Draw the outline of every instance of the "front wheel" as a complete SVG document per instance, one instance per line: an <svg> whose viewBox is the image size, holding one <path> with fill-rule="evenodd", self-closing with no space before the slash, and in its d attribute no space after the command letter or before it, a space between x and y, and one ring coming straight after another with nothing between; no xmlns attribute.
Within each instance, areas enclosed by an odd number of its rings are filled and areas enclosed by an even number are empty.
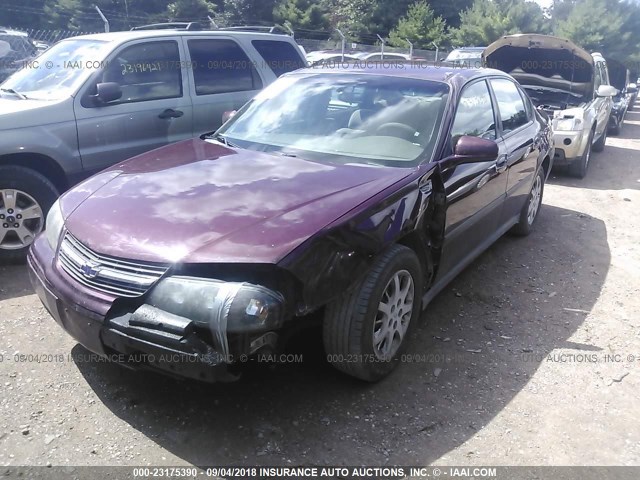
<svg viewBox="0 0 640 480"><path fill-rule="evenodd" d="M395 244L380 256L366 275L354 288L327 306L323 326L323 341L328 361L338 370L360 379L372 382L379 381L390 373L395 367L407 344L407 339L418 320L421 309L422 285L422 270L416 254L409 248Z"/></svg>
<svg viewBox="0 0 640 480"><path fill-rule="evenodd" d="M528 197L521 211L519 221L512 229L511 232L516 235L525 236L529 235L538 216L542 202L544 187L544 170L540 169L535 178Z"/></svg>
<svg viewBox="0 0 640 480"><path fill-rule="evenodd" d="M29 247L37 235L44 229L46 214L58 196L57 190L50 181L35 171L24 167L8 165L9 166L0 166L0 263L8 263L24 260Z"/></svg>
<svg viewBox="0 0 640 480"><path fill-rule="evenodd" d="M605 128L602 134L598 140L593 144L593 151L597 152L601 152L604 150L606 142L607 136L607 128Z"/></svg>

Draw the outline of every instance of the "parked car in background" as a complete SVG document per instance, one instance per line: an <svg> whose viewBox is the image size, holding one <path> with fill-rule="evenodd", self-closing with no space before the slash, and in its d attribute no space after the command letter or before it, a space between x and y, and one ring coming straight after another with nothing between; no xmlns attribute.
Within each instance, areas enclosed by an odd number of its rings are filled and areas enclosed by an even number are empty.
<svg viewBox="0 0 640 480"><path fill-rule="evenodd" d="M239 108L260 90L282 74L307 65L293 38L286 35L236 31L193 31L165 29L109 33L75 37L57 43L38 58L38 68L21 69L0 85L0 219L11 219L0 223L0 261L24 257L30 243L43 228L46 214L59 194L84 177L130 157L166 144L189 138L221 126L223 112Z"/></svg>
<svg viewBox="0 0 640 480"><path fill-rule="evenodd" d="M554 158L549 121L538 113L521 87L509 76L496 70L406 66L400 68L336 69L330 72L307 69L287 74L260 93L216 132L149 152L100 173L63 195L50 210L45 234L40 235L30 249L29 264L34 288L55 320L85 347L99 354L137 355L133 366L209 381L234 379L241 359L281 349L291 331L321 318L327 359L338 369L362 380L377 381L389 374L397 364L423 308L461 270L508 230L524 236L530 233L540 210L544 185Z"/></svg>
<svg viewBox="0 0 640 480"><path fill-rule="evenodd" d="M482 66L482 54L485 48L486 47L461 47L451 51L443 61L449 63L456 65L457 67L478 68Z"/></svg>
<svg viewBox="0 0 640 480"><path fill-rule="evenodd" d="M0 83L16 71L22 68L37 55L37 48L29 38L27 33L0 27Z"/></svg>
<svg viewBox="0 0 640 480"><path fill-rule="evenodd" d="M307 61L311 67L331 66L340 63L352 63L358 60L358 57L352 54L343 54L339 51L315 51L313 52L309 52L306 56Z"/></svg>
<svg viewBox="0 0 640 480"><path fill-rule="evenodd" d="M586 175L592 150L598 152L604 150L612 105L612 98L616 93L616 89L610 85L605 59L598 53L590 54L567 39L535 34L522 34L503 37L487 47L483 54L483 62L510 74L522 85L538 108L544 111L552 118L555 135L555 152L554 165L567 167L572 175L582 178Z"/></svg>
<svg viewBox="0 0 640 480"><path fill-rule="evenodd" d="M612 59L607 59L607 64L609 75L611 85L617 89L616 95L612 97L613 103L609 126L609 132L614 135L619 134L623 126L625 117L630 103L632 99L633 94L638 92L636 86L629 83L630 73L624 64Z"/></svg>
<svg viewBox="0 0 640 480"><path fill-rule="evenodd" d="M410 60L410 56L406 54L390 52L384 52L384 54L381 52L362 52L353 55L361 61L369 62L390 61L405 61Z"/></svg>

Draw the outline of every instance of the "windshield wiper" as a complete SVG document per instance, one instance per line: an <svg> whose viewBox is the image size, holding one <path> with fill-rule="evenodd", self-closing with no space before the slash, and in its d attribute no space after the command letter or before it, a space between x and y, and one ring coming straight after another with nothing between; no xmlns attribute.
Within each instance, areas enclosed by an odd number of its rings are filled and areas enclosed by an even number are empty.
<svg viewBox="0 0 640 480"><path fill-rule="evenodd" d="M0 90L7 93L12 94L24 100L28 99L29 98L25 95L14 90L15 89L7 88L0 88Z"/></svg>
<svg viewBox="0 0 640 480"><path fill-rule="evenodd" d="M204 138L211 138L231 148L240 148L239 146L229 142L227 138L221 134L210 134L212 135L208 135Z"/></svg>

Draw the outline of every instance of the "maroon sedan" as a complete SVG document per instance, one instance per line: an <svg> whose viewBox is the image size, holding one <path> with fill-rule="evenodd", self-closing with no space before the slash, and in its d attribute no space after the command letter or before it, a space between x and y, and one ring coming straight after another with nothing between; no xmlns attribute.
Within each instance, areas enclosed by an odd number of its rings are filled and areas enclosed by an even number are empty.
<svg viewBox="0 0 640 480"><path fill-rule="evenodd" d="M498 71L397 66L393 68L302 70L286 75L262 92L215 133L152 151L110 168L69 191L54 205L47 219L47 231L34 242L29 257L32 282L44 304L59 325L90 350L128 365L209 381L234 379L241 363L257 355L280 350L292 329L322 317L324 344L328 360L339 369L363 380L376 381L388 374L397 363L422 309L452 278L504 233L529 234L536 219L553 154L550 128L512 77Z"/></svg>

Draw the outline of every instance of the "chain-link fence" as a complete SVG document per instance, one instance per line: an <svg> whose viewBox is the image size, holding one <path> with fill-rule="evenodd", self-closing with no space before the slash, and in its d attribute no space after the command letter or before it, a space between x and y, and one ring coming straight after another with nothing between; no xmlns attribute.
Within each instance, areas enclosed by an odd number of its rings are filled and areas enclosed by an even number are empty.
<svg viewBox="0 0 640 480"><path fill-rule="evenodd" d="M99 32L69 30L13 29L0 27L0 59L4 59L5 68L12 61L18 61L35 56L61 40L71 37ZM408 59L434 61L445 56L447 52L440 50L431 50L411 49L408 44L406 48L391 47L387 45L370 45L352 42L345 38L344 47L344 54L347 59L354 58L372 60L380 60L384 59L395 60L403 58ZM304 32L298 33L294 31L294 38L305 50L310 60L321 58L328 58L334 55L341 57L343 52L342 40L336 37L336 32L314 32L311 38L305 38Z"/></svg>

